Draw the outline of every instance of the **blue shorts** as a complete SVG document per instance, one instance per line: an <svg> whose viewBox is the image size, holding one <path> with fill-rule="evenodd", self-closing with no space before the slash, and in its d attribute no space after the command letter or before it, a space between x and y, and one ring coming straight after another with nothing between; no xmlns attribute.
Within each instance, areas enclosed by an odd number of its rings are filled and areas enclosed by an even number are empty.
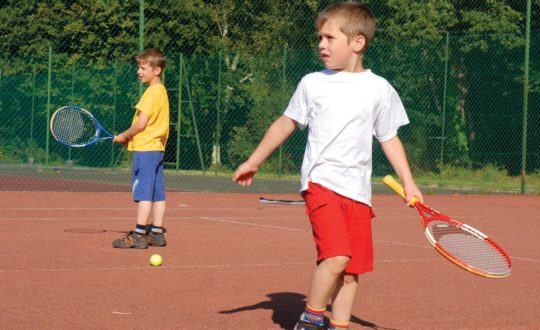
<svg viewBox="0 0 540 330"><path fill-rule="evenodd" d="M160 151L154 151L142 152L133 152L132 177L132 193L134 202L145 201L165 201L164 171L163 170L163 159L164 153Z"/></svg>

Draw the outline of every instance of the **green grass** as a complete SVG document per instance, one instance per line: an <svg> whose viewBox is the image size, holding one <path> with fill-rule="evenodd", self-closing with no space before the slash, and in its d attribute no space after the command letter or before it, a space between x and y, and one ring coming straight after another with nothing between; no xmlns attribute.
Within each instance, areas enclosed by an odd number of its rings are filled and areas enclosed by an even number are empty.
<svg viewBox="0 0 540 330"><path fill-rule="evenodd" d="M437 188L476 193L508 193L517 194L521 193L521 176L512 176L508 175L507 171L493 166L487 166L479 169L466 169L462 168L446 167L439 173L415 173L415 181L420 185L427 188ZM528 194L540 194L540 173L536 172L526 176L525 185L525 192Z"/></svg>
<svg viewBox="0 0 540 330"><path fill-rule="evenodd" d="M457 193L502 194L521 194L521 176L509 176L505 170L497 168L493 166L487 166L479 169L469 169L449 167L445 167L441 173L415 172L414 175L416 183L427 193L443 192L445 191ZM540 171L526 175L526 194L540 194ZM291 180L300 180L299 174L284 174L280 176L274 173L261 171L257 173L256 178ZM205 172L205 176L232 177L232 171L222 168L218 170L210 169ZM202 176L202 171L168 170L170 174ZM374 183L378 183L382 182L382 177L375 176L371 179Z"/></svg>

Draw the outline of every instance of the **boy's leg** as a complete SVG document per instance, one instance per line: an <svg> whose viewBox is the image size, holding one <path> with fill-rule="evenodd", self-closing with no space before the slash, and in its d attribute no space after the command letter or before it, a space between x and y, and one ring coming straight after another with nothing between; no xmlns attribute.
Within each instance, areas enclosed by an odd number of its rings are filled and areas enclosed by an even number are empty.
<svg viewBox="0 0 540 330"><path fill-rule="evenodd" d="M304 193L304 198L306 202L306 212L309 216L312 227L317 250L317 254L318 265L312 277L309 290L306 309L300 318L300 323L306 320L310 316L310 310L314 310L318 312L317 325L321 325L323 320L322 316L326 307L330 300L338 282L346 268L350 260L351 250L348 241L348 230L346 220L343 215L343 213L341 197L323 186L309 182L309 189Z"/></svg>
<svg viewBox="0 0 540 330"><path fill-rule="evenodd" d="M332 321L335 321L336 324L348 324L350 320L354 303L356 297L358 285L358 274L345 274L339 282L334 291L332 299Z"/></svg>
<svg viewBox="0 0 540 330"><path fill-rule="evenodd" d="M165 217L166 209L166 202L164 201L156 201L158 202L153 202L152 209L152 213L153 225L157 227L163 227L164 215Z"/></svg>
<svg viewBox="0 0 540 330"><path fill-rule="evenodd" d="M373 251L371 229L371 221L374 215L370 207L362 203L351 201L343 204L343 208L346 219L348 219L348 226L350 234L349 239L352 246L353 255L339 283L336 287L332 299L332 316L330 329L347 329L350 321L352 310L356 296L358 287L358 275L373 270Z"/></svg>
<svg viewBox="0 0 540 330"><path fill-rule="evenodd" d="M153 220L153 224L151 225L151 229L148 234L147 239L149 245L163 247L167 245L164 232L163 225L164 218L166 209L166 203L163 199L163 201L159 201L153 202L152 215Z"/></svg>
<svg viewBox="0 0 540 330"><path fill-rule="evenodd" d="M135 230L130 232L126 236L121 239L117 239L113 241L113 247L118 248L147 248L148 244L146 234L146 224L152 210L152 202L146 201L141 201L138 203L137 216L137 225Z"/></svg>
<svg viewBox="0 0 540 330"><path fill-rule="evenodd" d="M153 202L149 201L139 201L138 203L137 216L137 220L136 218L137 225L141 225L146 226L150 221L150 215L152 211Z"/></svg>
<svg viewBox="0 0 540 330"><path fill-rule="evenodd" d="M163 165L163 153L159 152L154 154L156 163L155 162L156 167L154 184L153 189L153 201L152 215L153 221L150 232L148 234L148 244L154 246L163 247L167 245L163 225L166 209L166 202Z"/></svg>
<svg viewBox="0 0 540 330"><path fill-rule="evenodd" d="M322 329L324 324L324 314L327 305L333 293L340 278L350 259L348 256L336 256L324 260L320 262L313 275L311 280L306 307L304 312L300 317L299 321L295 327L295 330L314 329Z"/></svg>
<svg viewBox="0 0 540 330"><path fill-rule="evenodd" d="M337 256L326 259L319 264L311 280L309 293L308 294L308 304L313 307L319 309L326 308L327 305L332 295L336 288L338 281L341 277L350 259L348 256Z"/></svg>

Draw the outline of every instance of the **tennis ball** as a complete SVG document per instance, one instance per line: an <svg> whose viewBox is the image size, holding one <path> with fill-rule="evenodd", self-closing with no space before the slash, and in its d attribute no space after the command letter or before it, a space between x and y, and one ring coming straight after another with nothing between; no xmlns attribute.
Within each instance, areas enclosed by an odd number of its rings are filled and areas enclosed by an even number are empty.
<svg viewBox="0 0 540 330"><path fill-rule="evenodd" d="M158 254L153 254L150 258L150 264L153 266L161 266L161 265L163 261L162 257Z"/></svg>

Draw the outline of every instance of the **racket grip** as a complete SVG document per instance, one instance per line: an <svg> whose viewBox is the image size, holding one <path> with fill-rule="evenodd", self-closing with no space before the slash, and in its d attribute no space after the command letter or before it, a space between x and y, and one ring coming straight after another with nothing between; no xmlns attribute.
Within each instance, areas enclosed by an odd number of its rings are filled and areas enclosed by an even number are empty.
<svg viewBox="0 0 540 330"><path fill-rule="evenodd" d="M383 183L390 187L393 191L404 199L406 198L403 186L394 179L391 175L388 175L383 178ZM413 207L414 205L418 200L417 198L413 197L408 203L409 207Z"/></svg>

